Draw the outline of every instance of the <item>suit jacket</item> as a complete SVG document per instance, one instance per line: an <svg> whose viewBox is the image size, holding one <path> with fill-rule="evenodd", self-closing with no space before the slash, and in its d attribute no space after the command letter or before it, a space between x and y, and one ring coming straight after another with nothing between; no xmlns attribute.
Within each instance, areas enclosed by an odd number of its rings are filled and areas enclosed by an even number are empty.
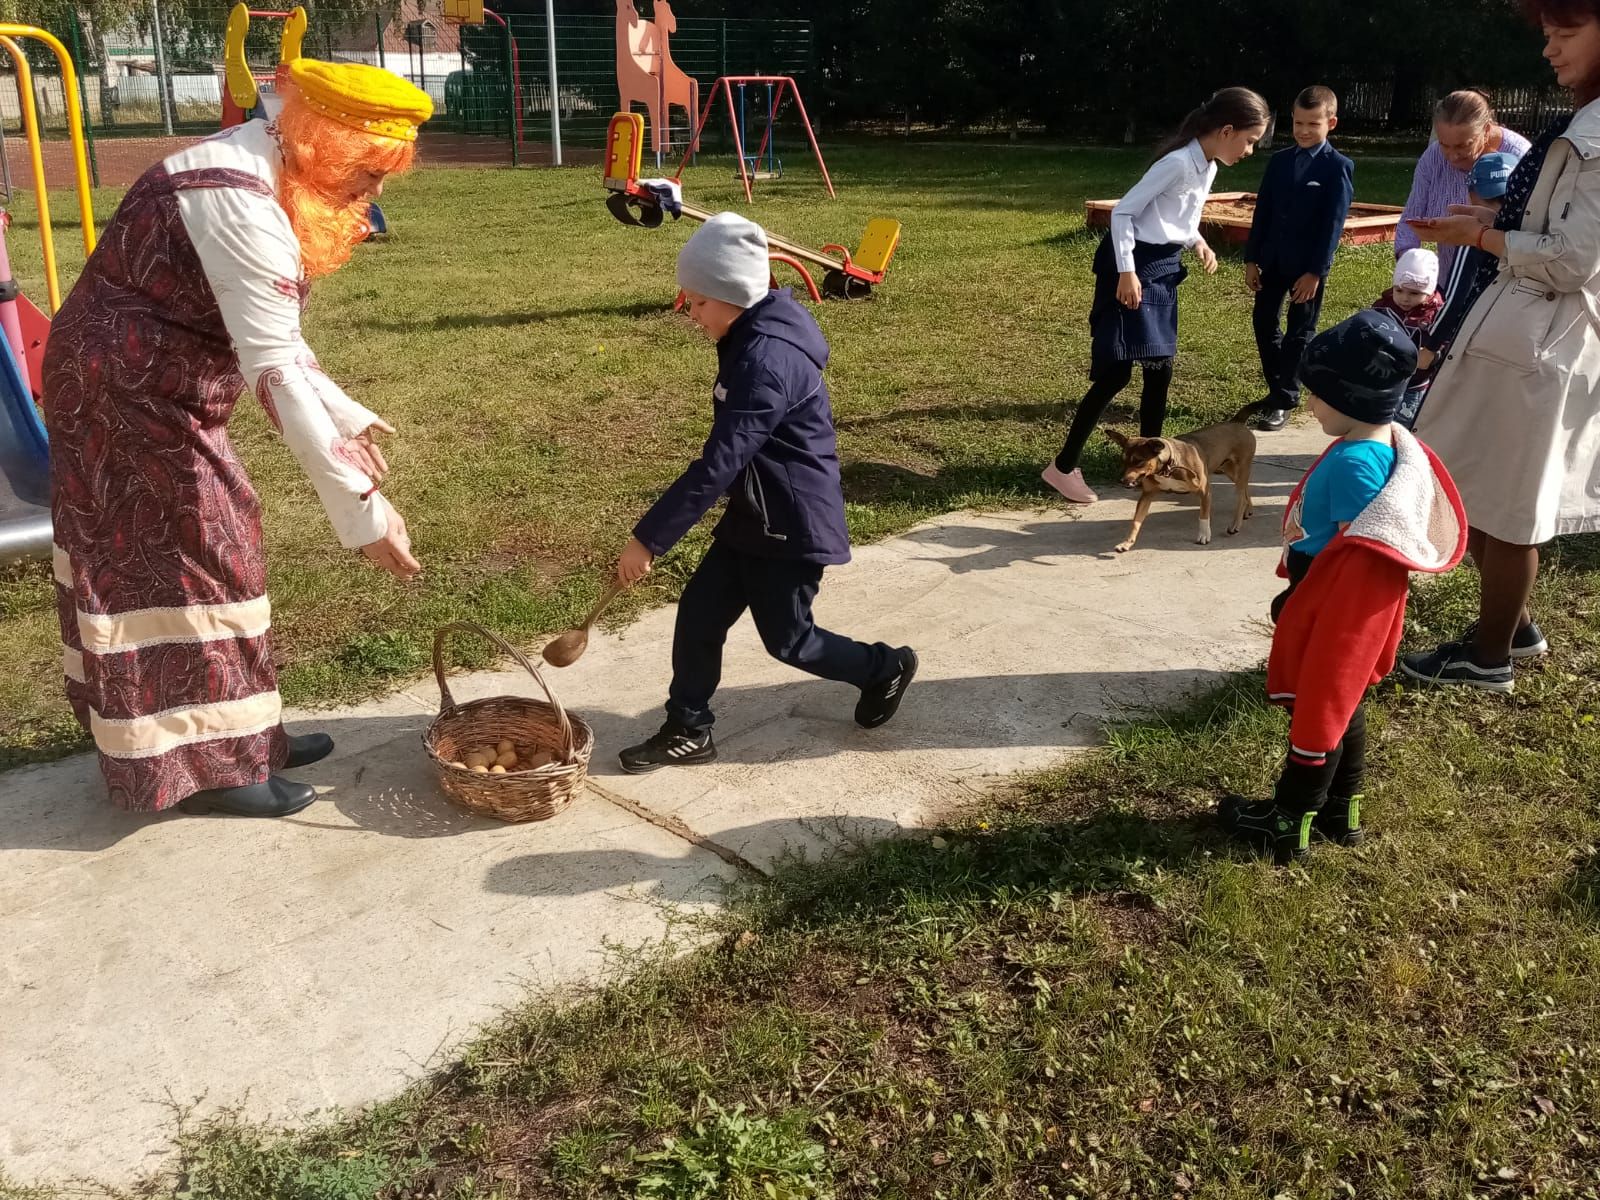
<svg viewBox="0 0 1600 1200"><path fill-rule="evenodd" d="M1257 198L1253 223L1246 248L1246 261L1294 278L1304 274L1328 276L1352 200L1354 163L1329 145L1324 145L1299 183L1295 182L1295 158L1299 148L1293 145L1275 154L1270 161Z"/></svg>

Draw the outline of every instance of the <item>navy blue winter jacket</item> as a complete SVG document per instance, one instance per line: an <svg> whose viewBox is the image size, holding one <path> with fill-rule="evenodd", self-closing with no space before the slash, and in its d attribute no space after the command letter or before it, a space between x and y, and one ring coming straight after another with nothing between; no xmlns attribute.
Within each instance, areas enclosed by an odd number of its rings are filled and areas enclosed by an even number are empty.
<svg viewBox="0 0 1600 1200"><path fill-rule="evenodd" d="M644 515L633 534L658 557L678 542L722 496L729 498L726 512L714 530L715 539L733 549L754 555L822 564L844 564L850 557L836 439L828 391L821 375L830 353L819 326L788 289L780 289L743 313L717 345L719 372L713 393L714 417L702 454Z"/></svg>
<svg viewBox="0 0 1600 1200"><path fill-rule="evenodd" d="M1325 142L1314 156L1304 178L1296 182L1294 174L1297 145L1275 153L1268 164L1256 203L1254 217L1245 252L1245 261L1294 279L1305 273L1327 278L1352 203L1354 163Z"/></svg>

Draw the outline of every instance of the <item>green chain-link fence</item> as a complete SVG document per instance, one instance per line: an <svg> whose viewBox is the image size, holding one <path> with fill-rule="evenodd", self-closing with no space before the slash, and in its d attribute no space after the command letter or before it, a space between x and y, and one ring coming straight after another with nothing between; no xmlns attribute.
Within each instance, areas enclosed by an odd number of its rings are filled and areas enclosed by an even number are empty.
<svg viewBox="0 0 1600 1200"><path fill-rule="evenodd" d="M330 23L313 15L302 52L335 61L359 61L386 66L425 88L435 100L436 116L424 132L424 162L493 163L550 161L553 107L567 152L599 151L609 117L618 109L617 38L628 36L628 25L612 18L558 13L555 19L556 90L552 91L548 31L544 15L513 14L472 27L453 26L439 15L439 0L403 0L381 12ZM219 5L215 22L97 30L67 6L44 25L72 51L98 182L122 186L185 141L215 132L222 117L224 7ZM678 69L698 80L703 107L718 76L729 74L793 75L808 101L819 84L812 30L806 21L682 17L667 36L667 50ZM30 47L33 87L45 140L51 186L69 186L71 177L66 152L66 103L59 69L49 53ZM25 185L29 177L16 72L0 55L0 131L12 180ZM247 57L258 78L269 81L278 56L282 21L257 17L246 40ZM765 130L765 91L749 93L747 133L755 144ZM727 118L720 108L708 128L706 149L731 148ZM688 115L680 108L669 123L671 141L678 150L688 141ZM779 137L803 139L797 128L780 118Z"/></svg>
<svg viewBox="0 0 1600 1200"><path fill-rule="evenodd" d="M552 141L552 92L550 79L548 28L542 16L511 14L508 29L491 23L461 30L465 68L444 80L444 126L456 132L511 139L520 133L519 157L540 158ZM672 62L699 83L699 102L703 107L717 77L729 74L793 75L805 96L816 76L814 39L805 21L682 18L667 41ZM607 124L620 103L617 69L617 22L605 17L556 15L556 67L560 136L565 148L599 149ZM687 115L675 109L669 127L673 144L680 149L688 140ZM708 128L712 147L724 145L726 118L719 114ZM765 101L751 100L751 121L760 129L756 112L765 113Z"/></svg>

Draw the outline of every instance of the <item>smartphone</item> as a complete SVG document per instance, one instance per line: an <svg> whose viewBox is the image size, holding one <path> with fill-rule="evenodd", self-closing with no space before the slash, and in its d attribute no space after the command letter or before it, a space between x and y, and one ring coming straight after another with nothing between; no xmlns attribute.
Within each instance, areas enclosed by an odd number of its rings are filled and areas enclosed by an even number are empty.
<svg viewBox="0 0 1600 1200"><path fill-rule="evenodd" d="M1435 227L1438 223L1437 218L1408 218L1405 222L1414 229L1430 229Z"/></svg>

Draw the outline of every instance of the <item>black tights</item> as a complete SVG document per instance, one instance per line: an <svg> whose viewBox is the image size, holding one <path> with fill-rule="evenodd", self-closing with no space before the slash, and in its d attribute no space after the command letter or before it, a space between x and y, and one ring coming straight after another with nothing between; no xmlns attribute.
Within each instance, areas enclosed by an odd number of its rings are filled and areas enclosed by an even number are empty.
<svg viewBox="0 0 1600 1200"><path fill-rule="evenodd" d="M1093 382L1079 405L1072 421L1064 445L1054 461L1058 470L1067 473L1077 468L1084 448L1111 402L1131 382L1134 362L1124 361L1095 364ZM1168 395L1173 373L1173 360L1168 358L1143 362L1143 384L1140 408L1140 433L1143 438L1161 436L1168 404Z"/></svg>
<svg viewBox="0 0 1600 1200"><path fill-rule="evenodd" d="M1361 793L1365 772L1366 726L1364 705L1358 705L1339 744L1331 750L1321 765L1312 765L1295 761L1292 755L1285 764L1276 787L1275 800L1280 808L1295 813L1319 810L1329 797L1347 800Z"/></svg>

